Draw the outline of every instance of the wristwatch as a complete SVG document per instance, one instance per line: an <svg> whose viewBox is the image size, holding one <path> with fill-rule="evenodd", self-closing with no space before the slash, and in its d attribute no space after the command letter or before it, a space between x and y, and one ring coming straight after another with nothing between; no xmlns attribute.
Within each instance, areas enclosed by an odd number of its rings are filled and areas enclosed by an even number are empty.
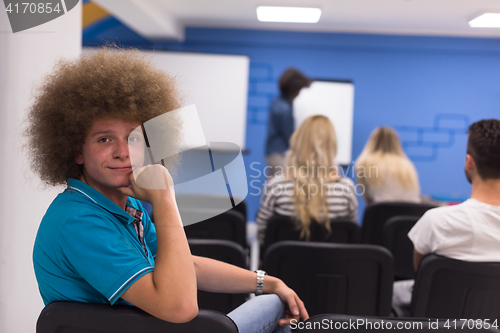
<svg viewBox="0 0 500 333"><path fill-rule="evenodd" d="M256 291L255 294L256 296L264 294L263 293L263 289L264 277L266 274L266 272L262 270L258 270L256 271L255 271L257 275Z"/></svg>

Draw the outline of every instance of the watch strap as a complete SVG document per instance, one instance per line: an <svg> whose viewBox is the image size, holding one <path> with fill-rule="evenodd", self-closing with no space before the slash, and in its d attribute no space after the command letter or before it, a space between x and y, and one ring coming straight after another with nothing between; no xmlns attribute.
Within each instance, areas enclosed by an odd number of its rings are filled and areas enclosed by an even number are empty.
<svg viewBox="0 0 500 333"><path fill-rule="evenodd" d="M258 270L256 271L257 277L256 290L255 294L256 296L264 294L263 293L263 289L264 277L266 274L266 272L262 270Z"/></svg>

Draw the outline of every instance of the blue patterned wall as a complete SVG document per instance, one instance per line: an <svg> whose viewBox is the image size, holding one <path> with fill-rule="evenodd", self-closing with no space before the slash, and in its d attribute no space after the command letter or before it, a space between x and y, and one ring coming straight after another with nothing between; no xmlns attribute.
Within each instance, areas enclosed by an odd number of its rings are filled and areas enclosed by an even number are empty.
<svg viewBox="0 0 500 333"><path fill-rule="evenodd" d="M248 122L254 125L266 125L268 116L268 108L271 101L276 95L276 80L273 74L273 68L270 64L252 63L251 62L249 72L248 110Z"/></svg>
<svg viewBox="0 0 500 333"><path fill-rule="evenodd" d="M440 149L452 148L455 144L455 136L466 133L470 122L468 115L452 114L436 114L432 122L432 126L419 127L407 126L394 126L398 133L405 151L409 158L414 161L431 162L436 162Z"/></svg>

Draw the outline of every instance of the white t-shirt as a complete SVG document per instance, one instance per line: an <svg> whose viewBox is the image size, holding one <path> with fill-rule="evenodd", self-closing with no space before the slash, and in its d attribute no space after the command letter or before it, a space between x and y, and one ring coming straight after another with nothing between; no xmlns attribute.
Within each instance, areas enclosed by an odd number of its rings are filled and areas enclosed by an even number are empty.
<svg viewBox="0 0 500 333"><path fill-rule="evenodd" d="M474 262L500 262L500 207L487 204L472 198L458 205L435 208L426 212L410 231L408 236L412 241L416 250L423 255L433 253L455 259Z"/></svg>
<svg viewBox="0 0 500 333"><path fill-rule="evenodd" d="M372 203L387 202L402 202L419 203L421 202L420 191L418 187L414 188L410 188L406 189L398 182L393 180L391 176L382 183L374 187L366 186L366 197L372 201Z"/></svg>

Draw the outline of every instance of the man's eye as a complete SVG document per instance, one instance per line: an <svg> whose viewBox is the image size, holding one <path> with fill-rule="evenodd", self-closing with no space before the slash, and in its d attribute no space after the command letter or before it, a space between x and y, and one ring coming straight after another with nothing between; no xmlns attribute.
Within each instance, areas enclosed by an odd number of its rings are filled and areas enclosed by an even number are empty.
<svg viewBox="0 0 500 333"><path fill-rule="evenodd" d="M109 141L109 139L107 138L102 138L98 139L98 142L101 143L105 143Z"/></svg>

